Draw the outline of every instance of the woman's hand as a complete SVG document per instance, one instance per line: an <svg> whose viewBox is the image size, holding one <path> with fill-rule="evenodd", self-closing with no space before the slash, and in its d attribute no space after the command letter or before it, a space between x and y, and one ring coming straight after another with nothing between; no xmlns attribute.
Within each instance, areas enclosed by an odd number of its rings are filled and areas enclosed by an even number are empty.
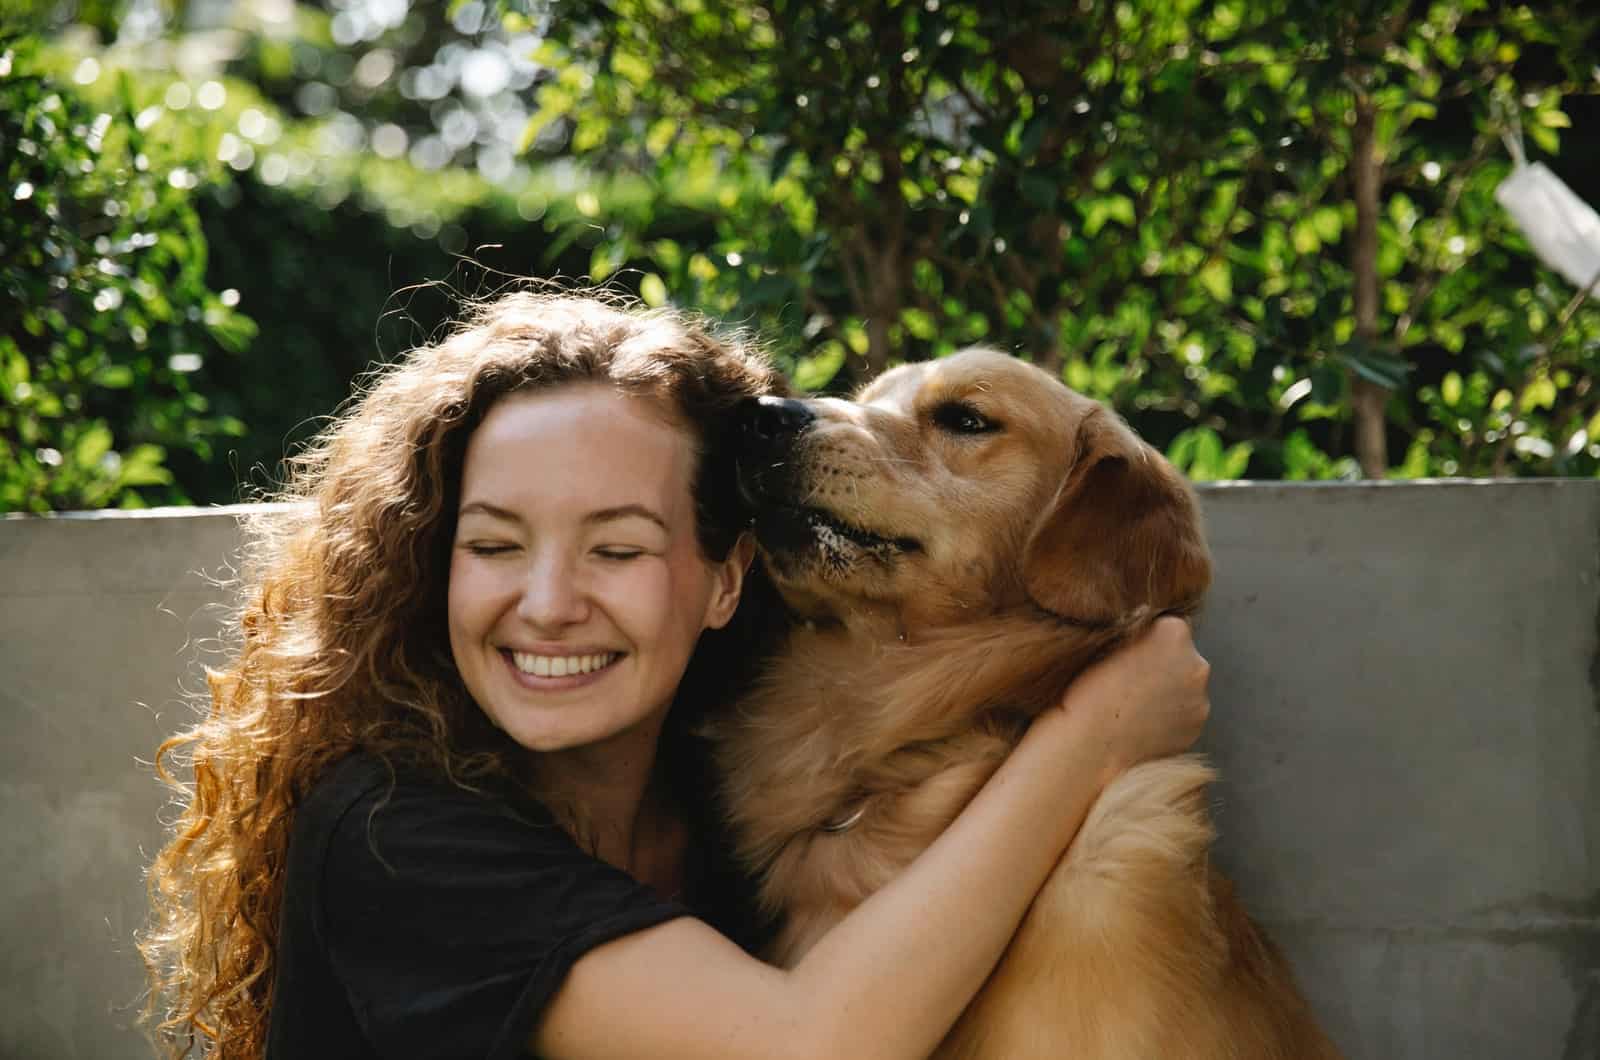
<svg viewBox="0 0 1600 1060"><path fill-rule="evenodd" d="M1104 758L1102 776L1107 780L1141 761L1183 752L1194 744L1209 714L1207 687L1211 667L1195 648L1189 623L1182 618L1163 616L1140 637L1087 669L1070 685L1062 701L1062 713L1088 724L1103 742Z"/></svg>

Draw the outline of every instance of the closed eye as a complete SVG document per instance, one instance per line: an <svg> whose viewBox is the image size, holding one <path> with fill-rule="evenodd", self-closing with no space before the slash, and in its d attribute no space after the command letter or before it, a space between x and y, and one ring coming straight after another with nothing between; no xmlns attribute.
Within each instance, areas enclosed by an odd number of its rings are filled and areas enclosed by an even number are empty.
<svg viewBox="0 0 1600 1060"><path fill-rule="evenodd" d="M964 402L950 401L937 406L932 413L933 422L941 429L953 434L972 435L991 433L1001 429L1001 424L985 416L972 406Z"/></svg>
<svg viewBox="0 0 1600 1060"><path fill-rule="evenodd" d="M594 549L594 554L605 560L620 562L635 559L645 554L645 550L641 549L609 548Z"/></svg>
<svg viewBox="0 0 1600 1060"><path fill-rule="evenodd" d="M490 556L501 555L515 550L517 546L503 543L479 541L470 541L463 544L463 549L476 556Z"/></svg>

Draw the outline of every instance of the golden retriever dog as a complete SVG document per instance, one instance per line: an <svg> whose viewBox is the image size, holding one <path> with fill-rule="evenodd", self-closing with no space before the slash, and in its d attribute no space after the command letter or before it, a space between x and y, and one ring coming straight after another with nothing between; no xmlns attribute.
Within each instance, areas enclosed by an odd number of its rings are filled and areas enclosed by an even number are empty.
<svg viewBox="0 0 1600 1060"><path fill-rule="evenodd" d="M759 877L761 901L783 921L771 957L788 964L933 841L995 770L1032 716L1054 703L1085 666L1165 613L1195 610L1210 580L1210 562L1192 492L1181 476L1110 411L1023 362L993 351L969 350L943 360L894 368L847 401L763 399L749 411L740 456L740 483L755 504L763 562L795 622L760 681L713 734L739 856ZM1104 1060L1334 1058L1338 1053L1317 1026L1282 957L1250 920L1207 857L1214 835L1204 800L1212 770L1192 755L1135 766L1105 789L1024 919L1001 962L935 1055L960 1058Z"/></svg>

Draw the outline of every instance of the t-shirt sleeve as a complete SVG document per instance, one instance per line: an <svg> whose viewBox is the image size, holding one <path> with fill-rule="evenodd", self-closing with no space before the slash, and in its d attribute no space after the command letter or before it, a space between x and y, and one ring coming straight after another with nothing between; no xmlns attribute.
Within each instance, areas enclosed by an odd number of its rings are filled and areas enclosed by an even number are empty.
<svg viewBox="0 0 1600 1060"><path fill-rule="evenodd" d="M599 944L687 913L682 906L660 898L626 874L585 853L551 820L530 820L490 800L448 788L411 786L402 781L391 791L385 786L350 804L330 833L321 881L320 928L330 963L368 1040L382 1057L512 1057L519 1056L540 1014L573 964Z"/></svg>

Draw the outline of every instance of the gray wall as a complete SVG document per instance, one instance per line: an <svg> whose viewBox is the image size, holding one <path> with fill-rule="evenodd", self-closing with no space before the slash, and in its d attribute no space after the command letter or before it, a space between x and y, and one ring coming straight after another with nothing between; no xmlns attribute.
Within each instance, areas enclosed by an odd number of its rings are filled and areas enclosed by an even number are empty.
<svg viewBox="0 0 1600 1060"><path fill-rule="evenodd" d="M1595 1059L1600 1053L1600 724L1596 684L1600 593L1600 482L1548 481L1494 484L1218 487L1204 495L1219 574L1199 639L1213 663L1213 718L1206 738L1225 776L1218 792L1223 864L1235 875L1250 906L1284 944L1325 1021L1352 1058Z"/></svg>
<svg viewBox="0 0 1600 1060"><path fill-rule="evenodd" d="M1335 486L1235 485L1203 490L1219 575L1199 636L1213 665L1213 718L1205 742L1225 774L1215 794L1223 860L1253 909L1286 948L1323 1019L1352 1058L1596 1058L1600 1049L1600 656L1600 482ZM162 511L150 515L0 520L0 712L9 734L0 747L0 1057L58 1058L143 1056L131 1019L143 981L130 939L143 914L141 866L161 835L155 819L165 799L145 765L159 740L191 718L179 687L198 688L197 653L216 629L215 594L201 574L222 572L237 535L227 512Z"/></svg>

